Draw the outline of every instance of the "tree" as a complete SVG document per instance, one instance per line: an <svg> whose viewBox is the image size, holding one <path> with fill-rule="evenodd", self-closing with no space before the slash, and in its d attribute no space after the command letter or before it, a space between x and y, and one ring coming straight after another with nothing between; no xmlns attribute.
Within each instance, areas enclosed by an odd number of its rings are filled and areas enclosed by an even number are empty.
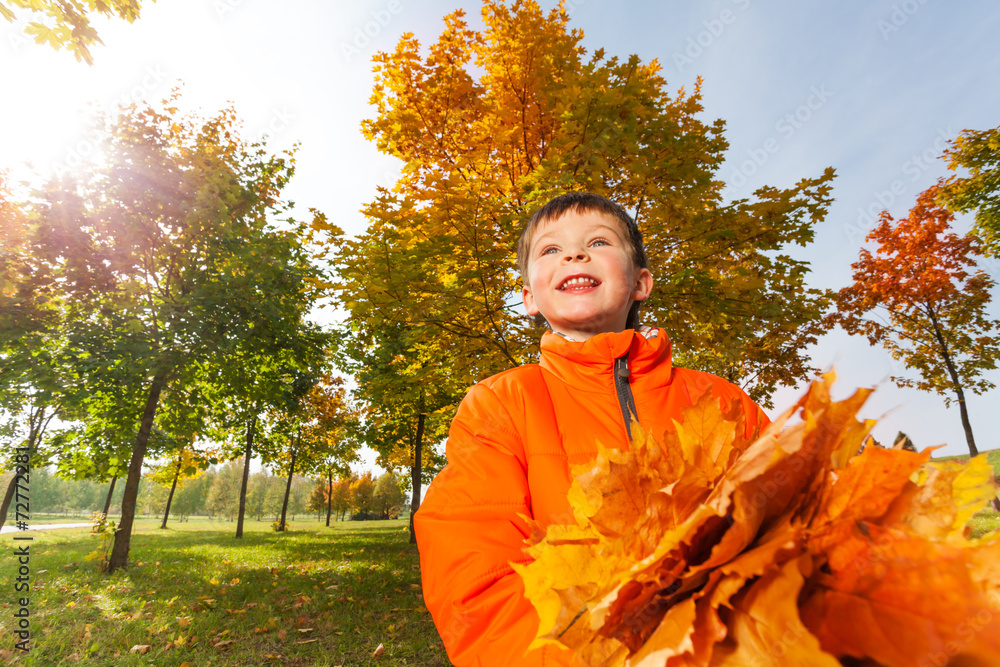
<svg viewBox="0 0 1000 667"><path fill-rule="evenodd" d="M349 427L355 419L353 409L348 400L343 378L324 375L312 380L316 383L309 387L307 392L297 398L292 396L277 419L282 437L288 444L286 449L277 457L267 462L276 469L287 469L286 491L278 531L284 530L288 501L292 486L293 473L301 471L312 473L319 471L327 473L328 479L332 479L333 472L343 473L349 470L349 464L357 458L358 441L348 435Z"/></svg>
<svg viewBox="0 0 1000 667"><path fill-rule="evenodd" d="M316 219L315 233L328 235L329 251L339 279L330 284L358 334L377 338L393 324L405 322L412 348L444 367L437 378L454 377L463 388L485 376L534 358L540 329L518 312L519 280L511 251L529 214L554 195L570 190L587 190L610 197L630 210L643 229L656 288L645 308L648 318L668 329L679 363L712 371L740 385L765 406L773 389L808 377L813 371L804 349L826 328L822 318L830 296L805 285L808 264L794 259L788 249L812 241L814 225L826 215L833 170L784 190L762 186L753 199L723 203L723 182L715 178L727 148L721 120L708 125L696 118L701 109L701 89L669 95L657 63L607 58L601 49L588 57L562 6L545 15L536 2L483 1L483 31L470 30L460 10L446 17L444 33L424 54L412 35L403 35L394 52L375 56L374 117L363 124L364 133L382 151L404 161L401 178L390 190L384 189L363 209L370 227L357 239L346 239L324 221Z"/></svg>
<svg viewBox="0 0 1000 667"><path fill-rule="evenodd" d="M176 451L174 460L155 468L150 476L153 481L170 489L167 497L160 528L165 530L171 509L171 505L176 491L184 486L185 481L199 477L203 474L208 465L217 462L214 456L214 452L203 452L196 450L191 444L180 448Z"/></svg>
<svg viewBox="0 0 1000 667"><path fill-rule="evenodd" d="M218 514L231 520L235 518L238 508L240 481L243 462L239 460L226 462L215 474L212 485L208 492L206 500L206 507L213 515Z"/></svg>
<svg viewBox="0 0 1000 667"><path fill-rule="evenodd" d="M280 230L270 220L290 207L278 197L293 172L291 153L273 157L262 143L249 143L240 137L235 112L228 108L209 118L182 114L177 106L181 94L175 91L157 107L143 102L97 120L103 127L105 164L82 171L53 190L41 230L52 237L51 244L82 236L72 248L73 254L53 255L75 311L66 328L77 363L88 367L86 382L106 382L115 376L121 386L139 389L144 397L132 410L140 415L123 496L122 518L110 557L109 572L127 565L138 480L161 398L205 375L204 368L227 364L246 338L261 335L273 340L300 321L299 300L282 298L300 292L311 269L296 239L295 222L288 219Z"/></svg>
<svg viewBox="0 0 1000 667"><path fill-rule="evenodd" d="M329 497L327 483L323 480L317 480L314 484L307 500L307 509L317 513L317 521L322 521L322 511L329 507Z"/></svg>
<svg viewBox="0 0 1000 667"><path fill-rule="evenodd" d="M190 515L203 513L208 492L214 480L214 475L208 470L204 470L196 477L187 479L185 483L176 491L171 505L172 511L182 522L187 520Z"/></svg>
<svg viewBox="0 0 1000 667"><path fill-rule="evenodd" d="M400 480L391 470L378 477L373 490L372 499L373 510L381 519L389 519L400 510L406 500L400 485Z"/></svg>
<svg viewBox="0 0 1000 667"><path fill-rule="evenodd" d="M986 308L994 281L975 265L981 248L974 237L962 237L950 231L951 213L935 204L939 186L933 186L921 193L907 217L896 221L884 210L878 224L865 239L878 244L874 254L863 248L858 262L853 263L853 284L839 291L837 302L838 311L831 317L850 333L865 335L871 344L882 344L895 358L920 375L920 380L892 377L897 385L942 394L948 406L957 401L970 454L978 454L964 396L967 389L978 395L994 386L980 374L996 367L1000 352L1000 322L988 318ZM876 318L864 317L873 312Z"/></svg>
<svg viewBox="0 0 1000 667"><path fill-rule="evenodd" d="M297 323L289 327L279 339L265 340L255 335L239 348L230 364L216 368L218 376L212 383L217 415L215 433L225 443L224 452L229 458L242 454L244 465L241 485L236 537L242 539L249 474L249 462L256 453L266 462L276 459L284 445L284 438L269 437L268 430L277 425L268 421L268 415L273 416L284 407L297 404L315 382L316 369L322 362L329 339L316 326L306 321L305 316L313 301L314 292L302 290L299 294Z"/></svg>
<svg viewBox="0 0 1000 667"><path fill-rule="evenodd" d="M350 473L350 463L357 460L361 442L357 436L359 425L358 411L349 399L342 378L323 375L318 384L311 389L306 402L306 409L309 420L306 427L306 437L313 442L314 459L308 463L308 471L315 474L323 474L326 478L326 506L327 512L326 525L329 526L333 505L333 479Z"/></svg>
<svg viewBox="0 0 1000 667"><path fill-rule="evenodd" d="M373 499L374 485L373 475L371 471L367 471L352 481L350 485L350 505L353 518L368 518L373 508L372 503Z"/></svg>
<svg viewBox="0 0 1000 667"><path fill-rule="evenodd" d="M15 470L16 445L26 448L29 470L42 468L49 463L51 453L42 449L48 427L59 416L78 402L79 369L70 362L72 352L64 330L70 308L59 284L59 277L49 260L56 244L48 243L36 233L36 225L29 207L16 201L8 185L6 172L0 171L0 285L0 411L8 417L0 433L3 444L3 468ZM16 487L13 476L6 487L0 509L0 527L4 523ZM57 250L64 250L74 245L74 236L68 233Z"/></svg>
<svg viewBox="0 0 1000 667"><path fill-rule="evenodd" d="M975 229L983 242L985 250L1000 257L1000 127L982 131L963 130L945 151L945 157L949 159L948 169L955 171L960 167L968 170L969 175L964 177L954 176L944 183L939 195L940 203L954 212L975 212Z"/></svg>
<svg viewBox="0 0 1000 667"><path fill-rule="evenodd" d="M18 17L10 7L28 10L34 18L45 18L41 21L30 21L24 29L27 34L34 37L36 43L43 44L47 43L57 50L65 48L71 52L78 61L82 60L92 66L93 60L89 47L95 43L103 43L89 20L95 13L109 18L117 17L131 23L138 18L141 4L139 0L6 0L0 3L0 14L10 23Z"/></svg>
<svg viewBox="0 0 1000 667"><path fill-rule="evenodd" d="M377 331L368 330L342 336L337 351L338 363L354 375L357 382L355 396L362 405L362 422L358 428L359 439L378 453L378 464L388 470L401 468L409 471L412 495L410 518L410 543L416 543L412 516L419 507L422 483L433 477L444 465L443 456L432 444L442 441L446 434L454 404L464 391L462 365L441 361L451 356L434 354L411 339L415 329L403 319L406 315L394 314L391 319L380 323Z"/></svg>
<svg viewBox="0 0 1000 667"><path fill-rule="evenodd" d="M333 484L330 496L330 506L339 520L343 520L346 514L351 508L351 486L354 480L354 476L346 476L340 478Z"/></svg>

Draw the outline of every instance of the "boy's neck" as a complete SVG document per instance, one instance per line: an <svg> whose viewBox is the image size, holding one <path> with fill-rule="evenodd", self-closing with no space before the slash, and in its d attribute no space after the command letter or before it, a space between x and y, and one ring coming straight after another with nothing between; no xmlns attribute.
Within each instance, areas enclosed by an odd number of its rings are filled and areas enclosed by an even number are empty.
<svg viewBox="0 0 1000 667"><path fill-rule="evenodd" d="M640 324L638 328L634 330L647 339L656 337L658 328ZM558 331L552 330L552 333L561 337L571 342L586 342L583 340L579 340L569 335ZM610 332L603 332L591 335L591 338L600 335L610 333L620 333L627 329L623 329L622 331Z"/></svg>

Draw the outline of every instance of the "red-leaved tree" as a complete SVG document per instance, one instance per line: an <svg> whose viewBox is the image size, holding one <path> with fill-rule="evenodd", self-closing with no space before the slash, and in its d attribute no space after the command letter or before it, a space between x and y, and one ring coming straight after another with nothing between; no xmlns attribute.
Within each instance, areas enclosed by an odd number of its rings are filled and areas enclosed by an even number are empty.
<svg viewBox="0 0 1000 667"><path fill-rule="evenodd" d="M957 401L970 453L978 455L966 402L966 390L979 394L995 386L982 376L982 372L996 368L1000 351L1000 322L988 318L987 307L994 281L975 264L980 252L979 242L973 236L960 236L949 229L954 215L934 202L940 186L933 186L921 193L907 217L895 221L887 211L882 212L879 223L865 239L878 244L873 253L863 247L859 261L852 265L854 283L838 292L838 310L832 317L850 333L865 335L872 344L878 343L920 376L919 381L898 376L891 379L900 386L941 393L947 405Z"/></svg>

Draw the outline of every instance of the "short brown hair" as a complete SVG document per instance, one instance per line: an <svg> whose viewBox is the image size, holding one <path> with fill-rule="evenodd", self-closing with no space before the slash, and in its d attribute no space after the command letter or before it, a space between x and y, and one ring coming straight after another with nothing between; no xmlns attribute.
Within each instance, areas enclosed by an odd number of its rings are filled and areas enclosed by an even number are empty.
<svg viewBox="0 0 1000 667"><path fill-rule="evenodd" d="M637 224L624 208L605 197L587 192L570 192L556 197L537 210L528 221L519 239L516 250L518 267L523 281L528 282L528 265L531 243L537 229L542 223L557 219L568 212L586 213L592 211L603 213L615 219L625 233L624 238L629 247L634 269L649 268L641 232ZM630 307L625 327L635 329L639 327L638 312L642 302L636 301Z"/></svg>

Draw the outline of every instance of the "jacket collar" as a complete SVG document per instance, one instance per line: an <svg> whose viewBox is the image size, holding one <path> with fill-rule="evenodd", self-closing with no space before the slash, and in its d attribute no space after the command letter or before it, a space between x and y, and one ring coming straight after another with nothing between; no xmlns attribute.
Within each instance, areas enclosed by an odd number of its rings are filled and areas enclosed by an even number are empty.
<svg viewBox="0 0 1000 667"><path fill-rule="evenodd" d="M654 386L669 384L671 377L671 344L664 330L655 329L647 333L648 338L632 329L627 329L621 332L598 334L582 342L575 342L551 332L544 334L541 340L541 353L540 366L572 386L585 390L606 391L614 386L613 377L615 359L627 354L632 380L654 380Z"/></svg>

